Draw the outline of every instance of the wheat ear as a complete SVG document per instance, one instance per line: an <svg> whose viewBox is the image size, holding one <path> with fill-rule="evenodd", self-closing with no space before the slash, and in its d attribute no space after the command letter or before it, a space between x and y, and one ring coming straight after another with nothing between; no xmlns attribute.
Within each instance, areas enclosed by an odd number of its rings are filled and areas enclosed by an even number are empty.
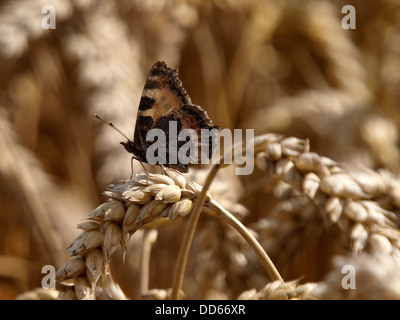
<svg viewBox="0 0 400 320"><path fill-rule="evenodd" d="M137 176L137 181L132 180L124 181L119 184L111 185L105 193L111 199L98 207L89 214L88 218L77 226L84 231L70 244L66 251L72 257L67 263L57 271L56 279L59 284L57 288L61 291L60 298L94 299L100 295L115 299L125 298L124 294L112 280L109 269L109 262L116 249L121 246L124 256L126 251L128 239L140 228L150 228L166 220L171 221L195 213L193 203L199 198L197 215L204 211L214 216L221 216L243 236L256 251L267 271L274 270L271 274L273 279L283 280L262 248L241 223L218 204L207 190L193 181L187 181L183 176L167 170L167 175L153 174L146 175L142 174ZM172 291L143 292L147 287L147 275L142 275L142 296L147 297L153 294L176 299L180 297L180 287L183 280L184 270L190 245L189 234L183 239L183 246L182 255L178 262L180 270L176 272L175 283ZM196 220L190 220L188 229L190 233L194 233ZM62 283L69 279L74 279L74 284L67 284ZM142 269L142 273L148 269L146 261ZM211 183L213 175L210 175L207 184ZM211 171L216 173L217 168Z"/></svg>

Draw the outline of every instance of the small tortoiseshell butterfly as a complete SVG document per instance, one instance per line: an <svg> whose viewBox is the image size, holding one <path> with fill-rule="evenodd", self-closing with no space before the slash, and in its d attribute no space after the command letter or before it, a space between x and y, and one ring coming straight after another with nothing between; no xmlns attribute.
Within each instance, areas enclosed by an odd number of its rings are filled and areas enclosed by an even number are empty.
<svg viewBox="0 0 400 320"><path fill-rule="evenodd" d="M178 161L174 164L168 162L170 152L173 147L169 143L169 121L176 121L178 134L182 129L192 129L196 132L198 139L197 143L199 152L197 162L200 163L201 154L201 129L219 129L219 127L214 125L206 112L200 106L192 104L191 100L178 77L178 70L169 68L165 62L161 61L155 63L149 72L144 88L139 105L133 141L127 138L128 142L121 142L127 151L133 154L133 158L142 162L147 163L146 155L147 149L154 143L146 140L146 136L149 130L157 128L163 130L166 136L166 162L161 164L179 171L185 173L189 172L188 165ZM213 138L206 142L209 151L207 157L210 159L212 155ZM179 141L173 146L178 149L187 141Z"/></svg>

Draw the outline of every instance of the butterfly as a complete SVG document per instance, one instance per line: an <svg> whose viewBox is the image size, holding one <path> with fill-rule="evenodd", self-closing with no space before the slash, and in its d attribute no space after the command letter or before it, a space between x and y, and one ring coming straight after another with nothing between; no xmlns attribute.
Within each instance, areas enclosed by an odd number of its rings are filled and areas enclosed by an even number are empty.
<svg viewBox="0 0 400 320"><path fill-rule="evenodd" d="M201 158L204 154L202 147L208 148L207 156L209 160L212 155L216 136L214 135L208 140L202 142L201 137L202 129L206 129L211 130L216 128L219 133L219 127L214 125L207 112L197 105L193 104L182 83L178 76L178 69L169 68L164 61L159 61L153 65L148 74L144 87L138 109L133 141L126 137L128 142L121 142L127 151L133 154L132 158L144 163L148 163L147 156L147 150L154 143L146 139L147 133L153 129L161 129L166 135L166 144L163 149L167 152L163 163L157 163L174 169L185 174L189 171L188 164L179 161L169 162L170 155L188 141L179 141L175 144L170 144L169 137L171 133L169 129L169 125L170 121L176 121L177 129L178 133L185 129L192 129L197 134L198 140L196 144L198 148L197 157L197 163L201 163Z"/></svg>

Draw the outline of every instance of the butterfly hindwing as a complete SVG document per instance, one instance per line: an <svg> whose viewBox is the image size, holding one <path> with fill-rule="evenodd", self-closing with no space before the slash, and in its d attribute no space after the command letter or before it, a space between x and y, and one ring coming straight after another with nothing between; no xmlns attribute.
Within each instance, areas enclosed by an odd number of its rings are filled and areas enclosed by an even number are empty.
<svg viewBox="0 0 400 320"><path fill-rule="evenodd" d="M214 125L211 120L208 116L207 112L197 105L189 104L182 106L178 109L173 112L178 122L178 124L181 123L181 130L186 129L191 129L195 131L197 139L197 152L198 161L200 164L200 159L211 159L214 152L217 141L216 141L219 131L219 127ZM208 136L203 135L202 129L206 129L206 133L210 133L209 139L204 139Z"/></svg>

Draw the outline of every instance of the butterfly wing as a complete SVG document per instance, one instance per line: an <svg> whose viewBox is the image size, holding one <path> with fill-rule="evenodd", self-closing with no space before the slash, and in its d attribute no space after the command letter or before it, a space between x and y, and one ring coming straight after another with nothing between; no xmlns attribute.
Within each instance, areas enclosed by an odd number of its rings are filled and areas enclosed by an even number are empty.
<svg viewBox="0 0 400 320"><path fill-rule="evenodd" d="M191 129L195 130L199 138L199 151L201 147L200 134L202 129L208 129L217 128L212 122L205 111L199 106L193 105L190 98L178 77L178 69L173 69L168 67L165 62L161 61L156 63L149 72L144 88L139 106L134 137L134 142L131 146L132 151L140 161L146 162L146 152L148 148L153 142L145 140L148 131L155 128L161 129L165 132L167 145L165 146L168 160L173 147L169 143L169 121L177 121L178 134L183 129ZM166 163L165 165L169 166L182 172L188 172L188 166L179 162L175 164ZM178 149L184 142L178 142Z"/></svg>

